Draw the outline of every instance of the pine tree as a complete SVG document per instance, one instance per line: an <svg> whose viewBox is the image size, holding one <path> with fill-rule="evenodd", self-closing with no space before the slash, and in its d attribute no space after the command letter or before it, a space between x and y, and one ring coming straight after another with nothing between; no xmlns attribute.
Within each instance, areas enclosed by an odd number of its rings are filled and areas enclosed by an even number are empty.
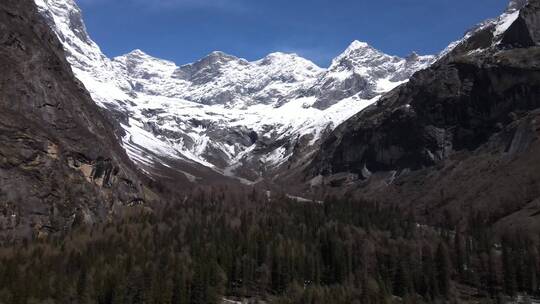
<svg viewBox="0 0 540 304"><path fill-rule="evenodd" d="M515 295L517 291L517 287L516 272L514 262L513 254L511 249L507 241L503 241L502 245L503 257L502 255L503 263L503 267L504 289L505 293L511 296Z"/></svg>
<svg viewBox="0 0 540 304"><path fill-rule="evenodd" d="M439 289L441 295L446 298L450 298L451 286L451 270L450 259L448 253L447 247L441 242L438 246L435 259L437 268L438 289Z"/></svg>
<svg viewBox="0 0 540 304"><path fill-rule="evenodd" d="M405 266L403 261L399 261L401 262L398 262L396 271L394 279L393 291L394 295L401 297L403 297L409 293L410 292L411 280L409 276L409 273Z"/></svg>

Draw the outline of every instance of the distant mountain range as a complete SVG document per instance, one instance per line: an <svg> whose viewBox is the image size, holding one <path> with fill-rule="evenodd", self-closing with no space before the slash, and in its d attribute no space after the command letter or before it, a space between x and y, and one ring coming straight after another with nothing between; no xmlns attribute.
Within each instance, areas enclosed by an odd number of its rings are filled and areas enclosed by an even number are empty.
<svg viewBox="0 0 540 304"><path fill-rule="evenodd" d="M210 179L209 175L219 179L219 175L229 176L250 184L272 177L279 168L298 153L298 144L303 150L316 148L321 136L378 99L382 94L407 81L413 73L429 66L435 61L436 56L420 56L414 53L405 58L387 55L362 42L355 41L325 69L295 54L273 53L260 60L251 62L217 51L194 63L180 66L172 62L152 57L140 50L112 59L106 57L88 35L79 8L73 0L37 0L38 7L63 43L74 72L89 90L97 104L115 114L126 132L122 142L132 159L147 171L156 174L180 172L189 180L203 182Z"/></svg>

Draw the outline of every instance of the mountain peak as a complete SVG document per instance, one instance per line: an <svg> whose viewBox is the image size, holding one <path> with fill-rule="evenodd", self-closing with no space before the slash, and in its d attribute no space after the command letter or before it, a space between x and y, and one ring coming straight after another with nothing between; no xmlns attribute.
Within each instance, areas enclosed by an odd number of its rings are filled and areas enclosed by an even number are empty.
<svg viewBox="0 0 540 304"><path fill-rule="evenodd" d="M132 57L152 57L140 49L135 49L123 56Z"/></svg>
<svg viewBox="0 0 540 304"><path fill-rule="evenodd" d="M150 62L155 65L155 64L167 66L172 66L176 67L175 63L170 61L154 57L148 54L140 49L136 49L124 55L113 58L113 61L118 62L129 62L132 64L141 64L145 62Z"/></svg>
<svg viewBox="0 0 540 304"><path fill-rule="evenodd" d="M358 40L354 40L348 47L347 50L353 50L360 49L371 48L371 47L367 42L363 42Z"/></svg>
<svg viewBox="0 0 540 304"><path fill-rule="evenodd" d="M273 66L272 70L273 69L277 71L296 70L297 72L310 74L313 73L321 73L325 70L323 69L313 62L295 53L274 52L269 54L263 58L251 63L261 66Z"/></svg>
<svg viewBox="0 0 540 304"><path fill-rule="evenodd" d="M285 62L312 62L295 53L275 52L269 54L259 61L264 63Z"/></svg>
<svg viewBox="0 0 540 304"><path fill-rule="evenodd" d="M372 61L380 58L381 57L388 57L388 60L392 60L392 56L385 54L369 45L368 43L355 40L349 45L345 51L334 59L329 69L333 69L337 66L345 64L350 68L354 65L358 66L368 64ZM358 64L352 64L351 62L354 62Z"/></svg>
<svg viewBox="0 0 540 304"><path fill-rule="evenodd" d="M221 51L213 51L201 59L193 63L185 65L183 66L194 66L198 68L205 66L218 66L222 64L225 64L232 61L236 61L240 60L240 59L234 56Z"/></svg>
<svg viewBox="0 0 540 304"><path fill-rule="evenodd" d="M238 58L232 55L226 53L222 51L214 51L212 52L203 58L204 59L208 58L217 59L235 60L239 59Z"/></svg>
<svg viewBox="0 0 540 304"><path fill-rule="evenodd" d="M382 52L376 49L367 43L356 40L354 40L346 49L341 55L336 58L337 59L341 59L345 57L355 56L359 55L361 56L365 56L368 54L383 54Z"/></svg>
<svg viewBox="0 0 540 304"><path fill-rule="evenodd" d="M259 62L265 65L276 63L279 63L297 61L300 57L296 54L280 52L274 52L269 54L257 62Z"/></svg>

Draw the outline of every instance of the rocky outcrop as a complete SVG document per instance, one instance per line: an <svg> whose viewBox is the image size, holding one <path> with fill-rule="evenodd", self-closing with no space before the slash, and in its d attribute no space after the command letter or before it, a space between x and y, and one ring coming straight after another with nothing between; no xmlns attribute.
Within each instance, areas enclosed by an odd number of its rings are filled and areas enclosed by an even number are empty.
<svg viewBox="0 0 540 304"><path fill-rule="evenodd" d="M5 0L0 3L0 101L0 216L0 241L5 241L7 237L24 237L64 231L79 223L101 221L112 215L116 207L144 201L150 192L145 190L138 175L117 141L120 135L115 133L118 127L102 114L81 83L76 80L66 60L61 43L38 13L32 0Z"/></svg>

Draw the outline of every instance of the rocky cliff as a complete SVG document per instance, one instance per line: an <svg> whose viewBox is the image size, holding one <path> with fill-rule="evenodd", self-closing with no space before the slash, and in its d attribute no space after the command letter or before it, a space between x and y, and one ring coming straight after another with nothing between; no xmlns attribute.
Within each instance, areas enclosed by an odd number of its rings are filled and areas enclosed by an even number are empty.
<svg viewBox="0 0 540 304"><path fill-rule="evenodd" d="M32 235L41 235L62 231L80 223L90 223L104 220L122 206L144 203L155 198L144 188L136 171L118 143L120 136L115 125L101 113L82 84L75 78L67 61L61 43L37 11L36 6L32 0L5 0L0 3L0 93L0 209L0 240L5 241L8 236L17 238Z"/></svg>

